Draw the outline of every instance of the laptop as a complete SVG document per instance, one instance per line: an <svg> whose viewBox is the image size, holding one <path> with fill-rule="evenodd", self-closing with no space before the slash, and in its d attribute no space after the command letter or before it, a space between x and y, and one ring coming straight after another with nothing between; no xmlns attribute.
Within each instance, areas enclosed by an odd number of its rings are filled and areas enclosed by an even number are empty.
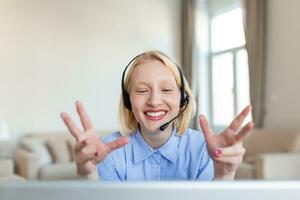
<svg viewBox="0 0 300 200"><path fill-rule="evenodd" d="M52 182L8 182L0 183L0 200L60 200L65 199L76 200L80 200L84 199L89 200L118 200L122 199L129 200L155 200L159 199L186 200L228 200L284 200L282 199L296 200L300 200L300 181L224 181L202 182L194 182L190 181L182 182L129 182L117 183L73 181L56 181Z"/></svg>

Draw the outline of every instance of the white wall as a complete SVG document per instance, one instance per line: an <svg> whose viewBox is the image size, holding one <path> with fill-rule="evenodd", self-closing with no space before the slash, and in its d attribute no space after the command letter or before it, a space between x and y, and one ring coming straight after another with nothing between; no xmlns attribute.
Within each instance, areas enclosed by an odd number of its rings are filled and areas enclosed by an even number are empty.
<svg viewBox="0 0 300 200"><path fill-rule="evenodd" d="M266 106L265 127L272 128L300 128L300 91L299 93L300 85L300 25L299 21L300 17L300 1L296 0L267 0L267 22L266 26L267 30L266 40L267 44L266 59Z"/></svg>
<svg viewBox="0 0 300 200"><path fill-rule="evenodd" d="M22 133L32 131L53 131L66 130L59 116L61 111L68 111L73 117L77 117L74 105L75 100L79 99L83 101L96 129L117 129L117 110L120 91L120 83L122 71L130 59L138 53L148 49L162 50L179 62L181 38L180 31L180 0L92 0L88 1L68 0L0 0L0 121L6 121L12 133Z"/></svg>

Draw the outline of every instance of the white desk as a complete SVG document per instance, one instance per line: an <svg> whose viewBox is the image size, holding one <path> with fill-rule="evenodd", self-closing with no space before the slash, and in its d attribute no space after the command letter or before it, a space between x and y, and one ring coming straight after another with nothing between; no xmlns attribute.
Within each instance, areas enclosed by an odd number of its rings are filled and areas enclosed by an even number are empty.
<svg viewBox="0 0 300 200"><path fill-rule="evenodd" d="M116 183L90 182L43 182L11 183L0 183L0 199L3 200L35 200L39 199L50 200L58 200L65 199L80 200L84 199L91 200L110 200L114 199L119 200L154 200L161 199L165 200L169 199L176 200L193 200L195 199L214 200L281 200L285 199L292 200L300 200L300 181L287 182L265 181L248 181L238 182L233 181L223 182L219 181L217 182L138 182Z"/></svg>

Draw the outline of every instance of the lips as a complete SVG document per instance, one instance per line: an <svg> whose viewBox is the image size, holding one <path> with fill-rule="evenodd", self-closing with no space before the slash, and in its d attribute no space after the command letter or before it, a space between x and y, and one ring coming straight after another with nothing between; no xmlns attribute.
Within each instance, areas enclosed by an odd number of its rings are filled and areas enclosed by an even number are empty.
<svg viewBox="0 0 300 200"><path fill-rule="evenodd" d="M157 121L163 119L166 115L167 111L165 110L148 110L144 112L146 119L154 121Z"/></svg>

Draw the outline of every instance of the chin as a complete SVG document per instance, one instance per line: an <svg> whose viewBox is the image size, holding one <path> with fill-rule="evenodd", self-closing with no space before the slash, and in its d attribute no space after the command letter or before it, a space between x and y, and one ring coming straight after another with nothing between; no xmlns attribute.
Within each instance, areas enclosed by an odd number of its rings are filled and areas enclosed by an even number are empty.
<svg viewBox="0 0 300 200"><path fill-rule="evenodd" d="M144 126L141 125L141 127L144 127L142 129L146 130L148 132L155 132L153 133L158 132L160 132L160 128L159 130L160 126L164 123L160 124L157 124L149 126L150 125Z"/></svg>
<svg viewBox="0 0 300 200"><path fill-rule="evenodd" d="M150 132L159 132L160 131L159 126L155 126L157 127L152 127L146 128L144 129Z"/></svg>

